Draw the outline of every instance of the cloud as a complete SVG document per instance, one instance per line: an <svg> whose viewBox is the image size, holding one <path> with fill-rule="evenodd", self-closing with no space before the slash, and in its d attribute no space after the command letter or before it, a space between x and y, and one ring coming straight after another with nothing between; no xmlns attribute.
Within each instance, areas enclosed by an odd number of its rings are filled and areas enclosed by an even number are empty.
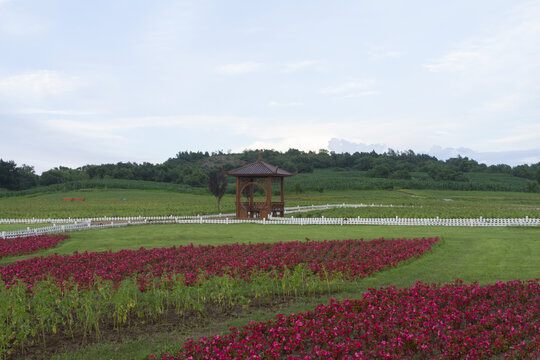
<svg viewBox="0 0 540 360"><path fill-rule="evenodd" d="M72 91L79 86L79 79L64 74L60 72L45 70L38 70L40 71L31 72L15 75L0 79L0 94L5 97L12 98L41 98L50 96L55 97Z"/></svg>
<svg viewBox="0 0 540 360"><path fill-rule="evenodd" d="M287 72L294 72L312 69L317 68L321 65L322 62L317 60L306 60L302 61L296 62L286 64L284 67L284 71Z"/></svg>
<svg viewBox="0 0 540 360"><path fill-rule="evenodd" d="M506 164L512 166L524 164L532 164L540 161L540 149L505 151L480 152L464 147L456 148L443 148L439 146L434 146L427 152L431 155L440 160L445 160L459 156L468 157L482 163L489 165Z"/></svg>
<svg viewBox="0 0 540 360"><path fill-rule="evenodd" d="M114 141L119 141L123 140L123 136L115 133L122 128L115 124L109 126L105 123L76 121L67 119L51 119L45 121L45 126L46 126L58 133L63 133L69 137L77 139L81 138L102 139Z"/></svg>
<svg viewBox="0 0 540 360"><path fill-rule="evenodd" d="M490 62L490 55L485 50L478 49L474 50L460 50L449 53L434 61L434 63L424 65L431 72L456 71L461 71L469 69L473 66L476 66Z"/></svg>
<svg viewBox="0 0 540 360"><path fill-rule="evenodd" d="M302 102L288 102L282 103L275 101L271 101L267 103L269 107L293 107L302 106L305 104Z"/></svg>
<svg viewBox="0 0 540 360"><path fill-rule="evenodd" d="M540 15L540 2L526 2L525 4L517 6L506 16L506 20L493 26L482 35L470 38L456 45L454 49L424 65L429 72L458 72L471 71L483 73L488 72L499 72L504 69L510 70L512 74L521 71L520 67L532 68L537 69L537 64L540 60L540 23L537 19Z"/></svg>
<svg viewBox="0 0 540 360"><path fill-rule="evenodd" d="M389 147L385 144L368 144L360 142L354 142L343 139L333 138L328 142L328 149L337 153L342 153L346 152L350 153L361 152L369 152L374 151L378 153L382 153L386 151Z"/></svg>
<svg viewBox="0 0 540 360"><path fill-rule="evenodd" d="M26 37L43 36L51 27L48 19L40 16L41 14L34 13L31 11L22 10L17 3L11 0L0 0L0 6L2 7L2 11L0 11L0 39L2 36L22 38Z"/></svg>
<svg viewBox="0 0 540 360"><path fill-rule="evenodd" d="M47 109L35 109L29 108L31 109L25 109L20 111L19 113L24 114L47 115L73 116L85 116L96 115L96 112L85 111L71 110L67 110L53 109L55 110Z"/></svg>
<svg viewBox="0 0 540 360"><path fill-rule="evenodd" d="M373 45L374 44L369 44L368 46L369 50L368 51L368 55L371 59L376 60L378 60L390 58L399 58L406 54L402 51L388 49Z"/></svg>
<svg viewBox="0 0 540 360"><path fill-rule="evenodd" d="M487 101L477 108L477 111L482 112L497 112L505 110L509 110L518 108L523 101L523 96L520 94L509 94L511 95L506 95L499 97L495 100Z"/></svg>
<svg viewBox="0 0 540 360"><path fill-rule="evenodd" d="M216 70L220 73L232 75L238 74L258 72L265 70L269 72L275 72L290 73L311 70L320 70L323 61L315 60L304 60L300 61L287 63L264 63L251 62L227 64L220 67Z"/></svg>
<svg viewBox="0 0 540 360"><path fill-rule="evenodd" d="M195 115L193 116L175 116L161 117L157 116L114 118L109 120L87 119L81 120L57 118L42 120L42 124L47 127L49 131L67 134L71 136L80 136L88 138L105 139L103 138L118 139L123 139L126 132L141 130L159 130L169 132L173 129L200 129L222 127L232 130L239 133L249 133L251 128L250 124L255 123L255 119L229 116L213 116Z"/></svg>
<svg viewBox="0 0 540 360"><path fill-rule="evenodd" d="M336 96L340 96L346 98L355 98L367 96L371 96L380 95L380 91L372 88L373 81L365 79L361 80L354 80L346 82L336 86L328 87L322 90L321 93L324 94Z"/></svg>
<svg viewBox="0 0 540 360"><path fill-rule="evenodd" d="M244 62L246 63L241 63L229 64L219 67L217 71L224 74L234 75L237 74L250 73L262 70L262 64L258 63L250 62Z"/></svg>
<svg viewBox="0 0 540 360"><path fill-rule="evenodd" d="M326 88L321 91L321 93L326 94L340 94L360 89L367 89L370 85L371 81L365 80L356 80L352 81L349 81L339 85L331 87Z"/></svg>
<svg viewBox="0 0 540 360"><path fill-rule="evenodd" d="M356 98L360 97L371 96L380 95L381 93L380 91L376 90L365 90L367 91L363 91L351 93L344 96L346 98Z"/></svg>

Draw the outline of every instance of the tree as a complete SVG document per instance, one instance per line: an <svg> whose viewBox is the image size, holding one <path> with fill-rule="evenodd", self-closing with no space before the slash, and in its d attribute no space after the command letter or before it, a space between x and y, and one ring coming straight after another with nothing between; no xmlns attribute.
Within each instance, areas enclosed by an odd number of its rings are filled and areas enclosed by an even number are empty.
<svg viewBox="0 0 540 360"><path fill-rule="evenodd" d="M4 161L0 158L0 188L5 188L9 190L22 190L30 188L36 186L38 182L38 176L34 172L34 167L23 164L22 166L18 167L14 161Z"/></svg>
<svg viewBox="0 0 540 360"><path fill-rule="evenodd" d="M388 178L390 174L390 170L388 166L384 164L378 164L380 165L376 165L373 169L371 169L366 172L366 176L376 178Z"/></svg>
<svg viewBox="0 0 540 360"><path fill-rule="evenodd" d="M227 181L222 171L217 170L210 172L208 179L208 186L211 193L217 198L218 212L220 212L220 202L225 193L227 185Z"/></svg>

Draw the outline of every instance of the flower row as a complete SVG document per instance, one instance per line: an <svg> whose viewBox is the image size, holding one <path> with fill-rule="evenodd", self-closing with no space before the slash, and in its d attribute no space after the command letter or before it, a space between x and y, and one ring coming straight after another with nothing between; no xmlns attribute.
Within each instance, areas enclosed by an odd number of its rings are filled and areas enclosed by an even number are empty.
<svg viewBox="0 0 540 360"><path fill-rule="evenodd" d="M286 316L278 315L273 321L252 323L239 330L232 327L226 336L215 336L185 343L181 354L157 356L151 355L148 359L296 359L300 360L327 359L489 359L498 358L537 359L540 354L540 279L525 282L514 281L482 287L477 284L465 285L459 281L445 286L417 283L414 287L399 290L393 287L371 290L358 300L331 301L328 305L321 305L312 311Z"/></svg>
<svg viewBox="0 0 540 360"><path fill-rule="evenodd" d="M54 255L46 257L36 257L0 267L0 277L8 286L18 280L29 284L52 277L59 283L70 282L84 287L95 283L96 279L110 280L116 283L130 276L138 276L141 282L141 290L156 277L182 275L186 285L192 285L202 278L210 276L226 276L249 279L254 272L271 273L281 277L284 270L293 268L300 264L307 266L313 273L323 277L337 271L347 278L365 277L379 270L394 266L399 262L420 255L431 248L438 238L423 238L414 240L396 239L376 239L371 241L355 240L327 241L322 242L302 241L266 244L239 244L216 246L209 245L130 250L124 250L117 252L87 252L70 255Z"/></svg>
<svg viewBox="0 0 540 360"><path fill-rule="evenodd" d="M23 237L8 239L0 239L0 258L4 257L30 254L39 250L55 247L60 242L69 237L68 235L37 235L39 236Z"/></svg>

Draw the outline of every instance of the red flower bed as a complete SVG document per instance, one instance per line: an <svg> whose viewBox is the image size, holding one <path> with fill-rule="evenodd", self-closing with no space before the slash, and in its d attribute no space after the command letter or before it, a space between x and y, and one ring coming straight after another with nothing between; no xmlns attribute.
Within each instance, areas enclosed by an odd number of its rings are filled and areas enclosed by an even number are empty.
<svg viewBox="0 0 540 360"><path fill-rule="evenodd" d="M321 359L537 359L540 354L540 285L537 279L529 282L514 281L482 287L476 284L464 285L460 282L444 286L419 283L411 288L399 290L392 287L369 291L359 300L332 301L327 305L320 305L315 310L290 316L278 315L274 320L247 325L241 330L231 329L229 334L185 343L183 352L177 355L152 356L148 359L296 359L300 360Z"/></svg>
<svg viewBox="0 0 540 360"><path fill-rule="evenodd" d="M151 282L153 278L178 274L183 274L187 285L195 284L200 276L226 275L248 279L254 271L269 272L274 270L282 273L285 268L293 268L299 264L305 264L314 272L323 276L328 272L340 272L348 278L365 277L381 269L395 266L398 262L420 255L431 248L438 238L409 240L401 239L394 240L378 239L372 241L354 240L314 242L293 242L266 244L240 244L217 246L193 246L131 250L124 250L117 252L76 253L72 255L54 255L46 257L38 257L17 262L0 268L0 276L8 286L18 279L31 285L36 281L51 277L61 283L67 281L84 286L94 283L96 278L118 282L130 276L136 275L141 280L141 290L144 289L146 281Z"/></svg>
<svg viewBox="0 0 540 360"><path fill-rule="evenodd" d="M33 253L39 250L54 247L60 242L69 237L68 235L37 235L39 236L24 237L8 239L0 239L0 258L10 256L15 256Z"/></svg>

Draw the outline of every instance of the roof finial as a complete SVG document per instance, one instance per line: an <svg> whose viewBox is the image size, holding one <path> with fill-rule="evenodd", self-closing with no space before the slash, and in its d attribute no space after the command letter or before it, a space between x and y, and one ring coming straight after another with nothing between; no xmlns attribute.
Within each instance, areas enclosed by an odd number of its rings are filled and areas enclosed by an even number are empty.
<svg viewBox="0 0 540 360"><path fill-rule="evenodd" d="M261 161L262 161L263 152L261 151L259 151L258 158L259 163Z"/></svg>

